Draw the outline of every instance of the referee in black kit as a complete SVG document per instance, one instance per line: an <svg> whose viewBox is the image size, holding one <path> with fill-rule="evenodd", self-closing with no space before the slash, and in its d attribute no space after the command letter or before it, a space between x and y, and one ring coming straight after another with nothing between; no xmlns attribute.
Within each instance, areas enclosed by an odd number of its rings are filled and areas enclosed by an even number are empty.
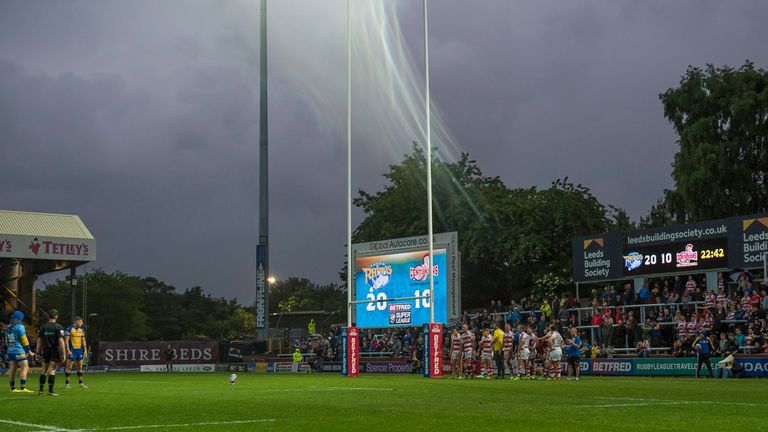
<svg viewBox="0 0 768 432"><path fill-rule="evenodd" d="M64 354L66 351L64 341L64 328L56 322L58 318L58 311L52 308L48 313L48 322L42 324L39 329L37 343L37 351L42 357L43 366L39 380L39 395L43 395L46 382L48 383L48 396L59 396L54 391L55 377L56 369L64 360Z"/></svg>

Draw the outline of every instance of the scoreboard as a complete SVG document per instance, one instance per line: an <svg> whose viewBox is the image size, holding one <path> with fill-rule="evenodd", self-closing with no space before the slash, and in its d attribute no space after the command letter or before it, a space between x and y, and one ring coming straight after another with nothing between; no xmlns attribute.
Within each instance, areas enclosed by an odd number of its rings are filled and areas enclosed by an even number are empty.
<svg viewBox="0 0 768 432"><path fill-rule="evenodd" d="M355 270L356 300L367 302L356 304L357 327L419 326L430 321L431 300L428 267L428 251L423 251L410 252L361 258L356 259ZM433 274L436 297L444 300L436 305L434 320L445 323L447 318L445 305L446 291L446 249L434 250ZM430 297L401 300L394 299L410 297Z"/></svg>
<svg viewBox="0 0 768 432"><path fill-rule="evenodd" d="M580 283L615 281L644 276L712 272L734 269L752 270L761 268L768 250L768 213L763 213L676 225L647 228L626 232L617 231L574 237L571 242L573 281Z"/></svg>
<svg viewBox="0 0 768 432"><path fill-rule="evenodd" d="M624 260L624 275L628 277L639 275L673 273L728 268L728 238L716 238L706 240L659 244L625 249L623 256Z"/></svg>
<svg viewBox="0 0 768 432"><path fill-rule="evenodd" d="M435 322L445 323L460 316L459 262L456 233L435 235L433 263L430 270L426 236L353 245L354 269L354 320L358 328L379 328L422 325L430 322L430 313L433 306ZM434 280L434 297L430 291L430 271Z"/></svg>

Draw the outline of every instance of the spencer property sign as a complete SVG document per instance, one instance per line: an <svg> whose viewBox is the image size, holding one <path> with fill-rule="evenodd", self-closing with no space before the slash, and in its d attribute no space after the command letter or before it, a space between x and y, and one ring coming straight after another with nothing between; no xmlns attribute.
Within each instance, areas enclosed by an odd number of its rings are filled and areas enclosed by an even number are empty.
<svg viewBox="0 0 768 432"><path fill-rule="evenodd" d="M0 235L0 258L36 259L53 260L94 261L96 257L96 242L92 239L78 239L32 236Z"/></svg>
<svg viewBox="0 0 768 432"><path fill-rule="evenodd" d="M572 242L572 268L574 282L593 282L632 278L648 275L672 274L681 272L714 271L729 269L754 269L762 267L763 257L768 251L768 214L762 214L707 221L689 224L647 229L623 233L619 232L606 233L574 238Z"/></svg>

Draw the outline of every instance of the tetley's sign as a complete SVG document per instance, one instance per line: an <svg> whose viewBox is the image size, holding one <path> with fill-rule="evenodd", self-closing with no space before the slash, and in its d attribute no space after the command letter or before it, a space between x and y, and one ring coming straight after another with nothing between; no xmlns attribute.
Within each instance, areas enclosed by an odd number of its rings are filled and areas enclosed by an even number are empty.
<svg viewBox="0 0 768 432"><path fill-rule="evenodd" d="M6 235L0 235L0 258L37 259L53 260L94 261L96 257L96 242L92 239L78 239L47 237Z"/></svg>

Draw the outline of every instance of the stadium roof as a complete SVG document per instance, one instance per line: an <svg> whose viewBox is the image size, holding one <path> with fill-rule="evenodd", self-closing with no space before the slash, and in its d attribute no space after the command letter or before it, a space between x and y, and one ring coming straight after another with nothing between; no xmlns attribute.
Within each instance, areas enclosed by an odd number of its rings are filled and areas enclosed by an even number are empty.
<svg viewBox="0 0 768 432"><path fill-rule="evenodd" d="M0 210L0 235L32 236L77 239L92 240L95 238L77 215L72 215L41 213L28 212L4 210Z"/></svg>
<svg viewBox="0 0 768 432"><path fill-rule="evenodd" d="M73 263L92 261L96 259L96 241L91 233L79 217L75 215L54 214L4 210L0 210L0 258L35 260L50 260L58 262L53 267L69 266ZM52 265L45 264L46 269Z"/></svg>

